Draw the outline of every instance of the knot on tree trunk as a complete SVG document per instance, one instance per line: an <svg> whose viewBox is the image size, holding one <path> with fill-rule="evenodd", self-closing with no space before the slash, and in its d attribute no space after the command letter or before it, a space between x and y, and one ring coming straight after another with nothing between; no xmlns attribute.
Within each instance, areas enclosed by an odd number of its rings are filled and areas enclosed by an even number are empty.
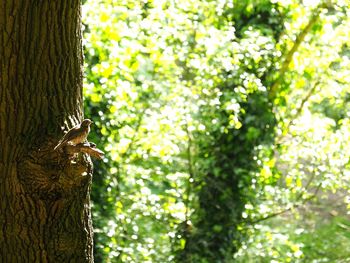
<svg viewBox="0 0 350 263"><path fill-rule="evenodd" d="M76 153L69 146L63 155L53 150L53 143L46 143L40 147L33 150L27 155L22 158L18 164L18 172L19 180L25 192L37 197L40 199L53 200L70 197L75 194L76 191L85 191L87 186L91 180L92 174L92 165L90 157L82 149L83 154L71 154Z"/></svg>

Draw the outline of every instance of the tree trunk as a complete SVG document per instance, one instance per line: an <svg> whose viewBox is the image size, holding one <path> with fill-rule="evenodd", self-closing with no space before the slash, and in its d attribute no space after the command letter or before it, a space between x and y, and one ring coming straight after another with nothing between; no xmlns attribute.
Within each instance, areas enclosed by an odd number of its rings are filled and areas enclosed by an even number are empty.
<svg viewBox="0 0 350 263"><path fill-rule="evenodd" d="M92 249L92 232L89 197L92 171L92 166L89 157L83 154L70 158L63 152L52 151L65 130L80 122L82 118L82 67L83 63L81 37L81 5L79 0L40 1L34 0L2 0L0 4L0 195L0 262L93 262Z"/></svg>

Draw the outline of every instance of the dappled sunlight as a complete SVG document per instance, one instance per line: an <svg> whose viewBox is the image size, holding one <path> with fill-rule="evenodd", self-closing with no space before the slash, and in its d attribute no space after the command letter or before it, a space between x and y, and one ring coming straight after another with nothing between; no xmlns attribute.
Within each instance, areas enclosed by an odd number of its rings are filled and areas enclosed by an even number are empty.
<svg viewBox="0 0 350 263"><path fill-rule="evenodd" d="M206 1L176 1L86 0L83 6L85 59L84 97L86 115L94 121L99 131L92 134L107 154L102 163L95 163L95 181L92 194L95 234L95 254L98 262L332 262L336 260L350 260L346 251L350 243L349 236L350 130L350 49L349 45L350 33L349 4L344 1L238 1L234 0ZM333 235L333 244L325 240L326 235Z"/></svg>

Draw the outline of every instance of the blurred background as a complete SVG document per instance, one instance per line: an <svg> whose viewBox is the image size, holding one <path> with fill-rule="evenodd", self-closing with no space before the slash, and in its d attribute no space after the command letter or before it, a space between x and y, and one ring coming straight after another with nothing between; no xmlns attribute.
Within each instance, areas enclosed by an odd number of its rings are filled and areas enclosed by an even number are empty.
<svg viewBox="0 0 350 263"><path fill-rule="evenodd" d="M225 262L350 262L350 223L349 210L350 152L350 3L345 0L324 1L312 0L206 0L85 0L83 6L85 61L85 114L95 122L89 139L107 154L102 161L96 161L92 190L95 262L159 262L210 263Z"/></svg>

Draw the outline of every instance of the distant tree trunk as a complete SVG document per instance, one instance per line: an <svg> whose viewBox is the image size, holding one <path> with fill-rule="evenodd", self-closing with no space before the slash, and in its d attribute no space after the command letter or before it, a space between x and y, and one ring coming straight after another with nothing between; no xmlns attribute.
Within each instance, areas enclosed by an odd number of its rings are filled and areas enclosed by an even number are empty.
<svg viewBox="0 0 350 263"><path fill-rule="evenodd" d="M81 37L81 5L79 0L42 1L30 0L0 0L0 215L0 262L93 262L89 194L91 182L92 167L90 159L83 154L71 160L62 153L54 152L53 148L65 130L82 120L82 67L83 63Z"/></svg>

